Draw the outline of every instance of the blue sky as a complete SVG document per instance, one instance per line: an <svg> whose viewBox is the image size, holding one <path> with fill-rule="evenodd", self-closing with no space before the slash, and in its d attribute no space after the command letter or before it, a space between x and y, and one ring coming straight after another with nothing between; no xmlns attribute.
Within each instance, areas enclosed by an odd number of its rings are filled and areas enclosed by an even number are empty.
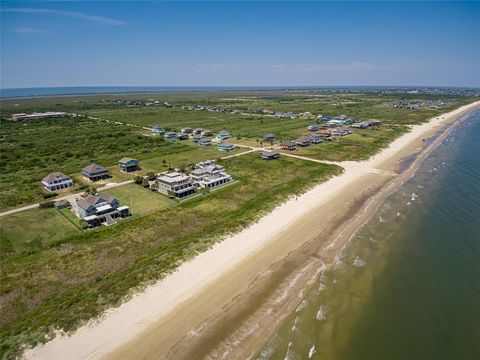
<svg viewBox="0 0 480 360"><path fill-rule="evenodd" d="M476 2L256 2L202 2L93 1L83 2L1 1L1 87L168 85L256 85L260 86L333 85L415 85L480 86L480 3Z"/></svg>

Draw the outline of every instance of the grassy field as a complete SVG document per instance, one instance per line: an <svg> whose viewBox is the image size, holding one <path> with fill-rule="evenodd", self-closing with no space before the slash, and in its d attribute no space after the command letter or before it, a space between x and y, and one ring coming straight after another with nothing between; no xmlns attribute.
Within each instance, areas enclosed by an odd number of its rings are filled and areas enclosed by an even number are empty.
<svg viewBox="0 0 480 360"><path fill-rule="evenodd" d="M33 209L0 218L1 224L0 230L1 238L1 257L5 256L10 253L29 254L34 253L43 248L48 247L64 239L81 233L81 231L67 220L57 209L51 208L47 209Z"/></svg>
<svg viewBox="0 0 480 360"><path fill-rule="evenodd" d="M154 207L159 205L157 199L166 204L160 195L138 187L114 189L110 192L127 202L131 193L136 194L136 199L152 197L147 204L137 209L138 213L156 211L147 215L119 222L114 226L81 233L74 229L72 235L54 244L43 243L31 253L27 254L12 249L2 257L2 279L0 321L3 354L15 353L22 342L32 344L44 339L45 334L58 327L71 331L82 322L98 314L109 306L118 302L133 288L157 279L173 269L184 260L208 248L223 235L241 229L288 197L303 192L309 187L339 173L341 168L296 159L286 158L268 162L261 160L257 152L221 162L238 183L180 204L155 211ZM23 242L25 237L19 237L18 241Z"/></svg>
<svg viewBox="0 0 480 360"><path fill-rule="evenodd" d="M176 202L161 194L144 188L141 186L134 184L130 184L125 186L115 188L107 191L110 195L118 199L122 205L126 205L129 206L133 216L142 216L176 205Z"/></svg>

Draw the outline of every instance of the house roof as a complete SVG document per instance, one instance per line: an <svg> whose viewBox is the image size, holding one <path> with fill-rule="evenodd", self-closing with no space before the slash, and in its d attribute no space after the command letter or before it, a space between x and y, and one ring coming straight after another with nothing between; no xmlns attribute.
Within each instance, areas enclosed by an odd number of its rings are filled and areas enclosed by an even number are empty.
<svg viewBox="0 0 480 360"><path fill-rule="evenodd" d="M107 172L108 170L102 166L101 166L97 164L93 163L87 166L82 169L82 172L90 173Z"/></svg>
<svg viewBox="0 0 480 360"><path fill-rule="evenodd" d="M262 151L262 156L275 156L281 154L277 151Z"/></svg>
<svg viewBox="0 0 480 360"><path fill-rule="evenodd" d="M288 140L288 141L281 142L283 143L280 145L289 146L296 146L296 144L292 141Z"/></svg>
<svg viewBox="0 0 480 360"><path fill-rule="evenodd" d="M71 178L61 172L52 172L45 177L44 176L43 181L50 183L54 182L56 179L60 177L62 180L66 180Z"/></svg>
<svg viewBox="0 0 480 360"><path fill-rule="evenodd" d="M125 157L121 159L117 162L122 163L127 163L132 161L137 162L138 162L138 160L131 158Z"/></svg>
<svg viewBox="0 0 480 360"><path fill-rule="evenodd" d="M96 195L88 194L86 197L80 198L77 202L78 205L84 209L88 209L90 206L94 206L99 203L102 202L106 202L110 204L116 199L110 195L106 193L102 193L98 195Z"/></svg>
<svg viewBox="0 0 480 360"><path fill-rule="evenodd" d="M234 147L235 145L230 143L224 142L222 142L218 144L218 147Z"/></svg>

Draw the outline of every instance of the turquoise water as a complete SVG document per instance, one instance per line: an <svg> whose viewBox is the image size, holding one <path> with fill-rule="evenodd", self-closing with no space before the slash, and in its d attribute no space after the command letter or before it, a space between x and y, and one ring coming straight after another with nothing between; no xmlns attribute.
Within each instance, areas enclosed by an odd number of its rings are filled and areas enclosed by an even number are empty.
<svg viewBox="0 0 480 360"><path fill-rule="evenodd" d="M480 111L476 111L454 130L420 167L414 177L387 199L376 215L338 258L334 268L324 272L316 285L308 293L302 303L261 351L259 359L480 359Z"/></svg>

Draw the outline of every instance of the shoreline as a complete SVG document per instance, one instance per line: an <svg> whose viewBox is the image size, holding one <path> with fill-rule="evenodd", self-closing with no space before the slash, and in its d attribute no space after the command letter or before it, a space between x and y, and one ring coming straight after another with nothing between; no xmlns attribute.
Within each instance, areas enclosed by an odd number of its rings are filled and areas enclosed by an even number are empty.
<svg viewBox="0 0 480 360"><path fill-rule="evenodd" d="M411 131L394 140L389 146L365 162L343 162L338 164L346 169L344 173L316 186L300 197L289 200L248 228L239 233L229 237L193 259L183 264L174 272L120 306L106 312L101 318L82 327L70 336L57 336L54 340L25 352L25 357L33 359L94 359L106 356L112 358L127 358L133 354L141 358L168 357L174 353L177 359L189 354L190 349L198 349L199 343L206 343L209 348L202 348L208 353L213 349L219 355L228 343L228 330L234 336L238 328L228 329L223 339L204 341L205 337L197 334L205 332L213 339L228 312L235 313L234 309L243 298L249 298L256 285L251 286L259 276L265 276L265 284L278 277L273 268L293 253L303 249L304 244L315 243L317 260L307 264L308 268L302 273L294 259L291 263L292 275L298 269L297 285L308 283L319 268L336 254L343 243L347 244L350 239L348 229L334 230L348 218L352 208L367 215L375 209L374 202L380 198L386 184L407 175L394 173L395 165L409 154L420 153L406 172L423 160L437 139L420 152L416 151L421 143L421 139L430 136L447 124L455 123L458 117L480 105L478 101L441 115L423 124L413 126ZM298 297L284 296L286 301L278 303L278 311L291 307ZM358 229L363 224L354 223L346 225ZM286 294L291 294L299 288L291 287ZM324 232L323 238L317 241L320 232ZM326 244L336 232L335 240ZM323 219L322 224L318 224L319 215ZM269 324L269 331L276 324ZM163 352L158 352L159 346Z"/></svg>

